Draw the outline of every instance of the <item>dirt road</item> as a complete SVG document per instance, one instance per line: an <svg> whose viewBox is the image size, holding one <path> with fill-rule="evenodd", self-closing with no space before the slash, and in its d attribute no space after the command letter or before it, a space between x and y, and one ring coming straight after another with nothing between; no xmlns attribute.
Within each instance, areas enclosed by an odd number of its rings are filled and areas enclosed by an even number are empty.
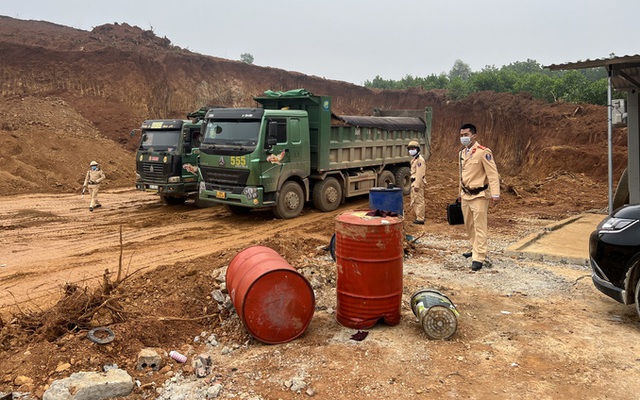
<svg viewBox="0 0 640 400"><path fill-rule="evenodd" d="M244 219L234 217L221 206L201 209L189 204L177 207L163 206L154 195L133 190L113 190L99 193L104 206L90 213L88 209L89 196L76 195L31 195L0 198L0 221L3 232L0 244L0 311L17 304L25 304L43 306L59 295L59 290L65 282L86 282L99 280L105 270L117 271L122 250L123 272L131 273L138 269L189 261L222 250L229 250L246 247L248 243L271 237L280 232L312 226L314 230L321 221L330 221L326 228L332 227L330 214L323 214L310 210L303 219L287 220L276 220L270 211L256 212ZM318 240L329 240L331 233L327 236L315 235ZM367 205L366 199L353 204ZM122 247L120 241L120 231L122 231Z"/></svg>
<svg viewBox="0 0 640 400"><path fill-rule="evenodd" d="M114 190L101 193L103 207L90 214L86 200L77 195L31 195L0 199L0 297L5 324L9 313L46 306L59 298L63 282L97 284L105 269L116 272L121 255L126 274L142 269L120 288L123 320L110 324L118 338L112 344L100 347L86 340L86 329L71 330L51 340L31 340L4 327L0 342L0 391L31 391L40 397L51 382L79 371L100 370L104 364L116 363L144 385L127 398L142 399L181 393L184 398L203 398L209 386L222 384L224 396L261 399L298 399L312 396L324 399L468 398L473 399L633 399L640 390L639 321L634 309L615 303L594 289L586 266L534 261L503 256L504 248L549 223L547 213L545 219L532 218L531 211L493 210L491 218L493 266L473 274L461 254L468 246L462 228L429 216L425 226L405 225L406 233L420 238L404 260L402 319L398 326L375 325L363 341L350 339L356 331L336 323L335 264L324 249L334 229L334 217L345 210L367 207L368 199L357 199L328 214L306 208L300 219L276 220L268 210L235 217L221 207L199 209L189 204L173 208L161 205L155 196L130 190ZM304 336L283 345L265 345L249 337L235 313L220 309L211 292L222 286L225 267L236 252L258 242L275 249L311 281L316 297L316 312ZM435 288L450 296L460 313L457 333L448 341L429 341L414 318L409 303L411 294L422 288ZM136 371L136 354L145 347L179 351L190 356L204 352L211 354L216 368L211 378L197 380L189 364L178 364L166 357L163 372ZM33 381L16 383L16 378L27 376Z"/></svg>

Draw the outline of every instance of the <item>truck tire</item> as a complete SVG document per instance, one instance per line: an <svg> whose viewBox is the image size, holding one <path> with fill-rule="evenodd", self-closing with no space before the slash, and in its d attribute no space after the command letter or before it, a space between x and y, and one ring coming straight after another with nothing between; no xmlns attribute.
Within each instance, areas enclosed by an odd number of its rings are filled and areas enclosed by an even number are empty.
<svg viewBox="0 0 640 400"><path fill-rule="evenodd" d="M276 217L282 219L290 219L299 216L304 206L304 194L300 185L293 181L288 181L282 186L278 194L276 205L273 211Z"/></svg>
<svg viewBox="0 0 640 400"><path fill-rule="evenodd" d="M207 208L212 206L214 205L206 201L200 199L200 198L197 192L193 197L194 201L194 205L198 208Z"/></svg>
<svg viewBox="0 0 640 400"><path fill-rule="evenodd" d="M338 208L342 201L342 187L337 179L333 177L329 177L317 183L316 183L313 189L313 201L315 208L323 212L333 211Z"/></svg>
<svg viewBox="0 0 640 400"><path fill-rule="evenodd" d="M233 205L226 205L227 208L232 214L237 215L246 215L250 213L251 209L252 208Z"/></svg>
<svg viewBox="0 0 640 400"><path fill-rule="evenodd" d="M629 203L629 196L628 175L628 171L626 167L619 180L614 193L613 202L613 210L610 210L610 213L624 205Z"/></svg>
<svg viewBox="0 0 640 400"><path fill-rule="evenodd" d="M379 187L388 188L389 184L394 185L396 185L396 181L394 175L391 171L385 170L383 171L382 171L378 178L377 185Z"/></svg>
<svg viewBox="0 0 640 400"><path fill-rule="evenodd" d="M188 197L176 197L164 195L160 195L161 200L164 204L169 205L179 205L184 204L187 198Z"/></svg>
<svg viewBox="0 0 640 400"><path fill-rule="evenodd" d="M409 195L411 190L411 172L409 167L400 167L396 169L394 174L396 186L402 188L403 195Z"/></svg>

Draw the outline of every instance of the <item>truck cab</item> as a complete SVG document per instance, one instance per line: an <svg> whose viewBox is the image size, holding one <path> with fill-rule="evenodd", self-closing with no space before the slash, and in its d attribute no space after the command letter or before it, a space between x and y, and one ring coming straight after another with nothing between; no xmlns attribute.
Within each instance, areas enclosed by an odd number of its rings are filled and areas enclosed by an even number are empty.
<svg viewBox="0 0 640 400"><path fill-rule="evenodd" d="M190 196L197 201L198 184L197 163L201 138L202 119L207 109L203 108L186 116L192 120L146 120L141 124L140 133L140 142L136 155L136 189L153 193L157 193L165 204L172 205L183 204Z"/></svg>
<svg viewBox="0 0 640 400"><path fill-rule="evenodd" d="M205 118L204 132L199 163L201 201L223 202L233 212L239 214L249 212L251 208L269 208L276 205L276 194L282 183L290 179L297 180L302 186L310 171L310 160L308 118L306 112L289 110L267 110L260 108L240 108L238 109L210 109ZM304 204L303 195L299 193L300 197L294 200Z"/></svg>

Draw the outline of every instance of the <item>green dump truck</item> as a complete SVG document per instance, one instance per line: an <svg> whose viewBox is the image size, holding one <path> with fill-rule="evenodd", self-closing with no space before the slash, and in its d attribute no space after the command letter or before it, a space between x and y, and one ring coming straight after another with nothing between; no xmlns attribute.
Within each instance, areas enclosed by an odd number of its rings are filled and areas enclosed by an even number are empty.
<svg viewBox="0 0 640 400"><path fill-rule="evenodd" d="M206 114L204 121L204 135L200 150L198 169L200 175L199 198L202 203L223 203L235 214L247 213L253 208L271 208L278 218L294 218L300 214L306 201L312 201L315 207L323 212L335 210L347 197L367 194L372 187L386 187L390 184L401 186L406 195L410 189L410 159L406 147L410 140L417 140L428 158L430 146L432 108L424 108L421 118L409 116L336 116L331 111L331 97L314 95L302 89L285 92L265 92L264 96L254 98L263 107L251 108L211 108Z"/></svg>
<svg viewBox="0 0 640 400"><path fill-rule="evenodd" d="M209 107L203 107L187 116L188 120L145 120L142 124L140 129L141 137L140 144L136 154L136 189L144 191L157 193L165 204L172 205L182 204L191 196L199 205L198 189L197 157L198 157L203 119Z"/></svg>

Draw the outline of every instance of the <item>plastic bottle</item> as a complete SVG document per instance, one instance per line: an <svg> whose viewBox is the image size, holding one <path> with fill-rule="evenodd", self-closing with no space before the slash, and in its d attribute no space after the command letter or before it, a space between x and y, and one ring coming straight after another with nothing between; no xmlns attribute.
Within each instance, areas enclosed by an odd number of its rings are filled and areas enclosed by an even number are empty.
<svg viewBox="0 0 640 400"><path fill-rule="evenodd" d="M176 351L171 351L169 354L169 356L175 360L180 363L185 363L187 360L187 356L181 354Z"/></svg>

